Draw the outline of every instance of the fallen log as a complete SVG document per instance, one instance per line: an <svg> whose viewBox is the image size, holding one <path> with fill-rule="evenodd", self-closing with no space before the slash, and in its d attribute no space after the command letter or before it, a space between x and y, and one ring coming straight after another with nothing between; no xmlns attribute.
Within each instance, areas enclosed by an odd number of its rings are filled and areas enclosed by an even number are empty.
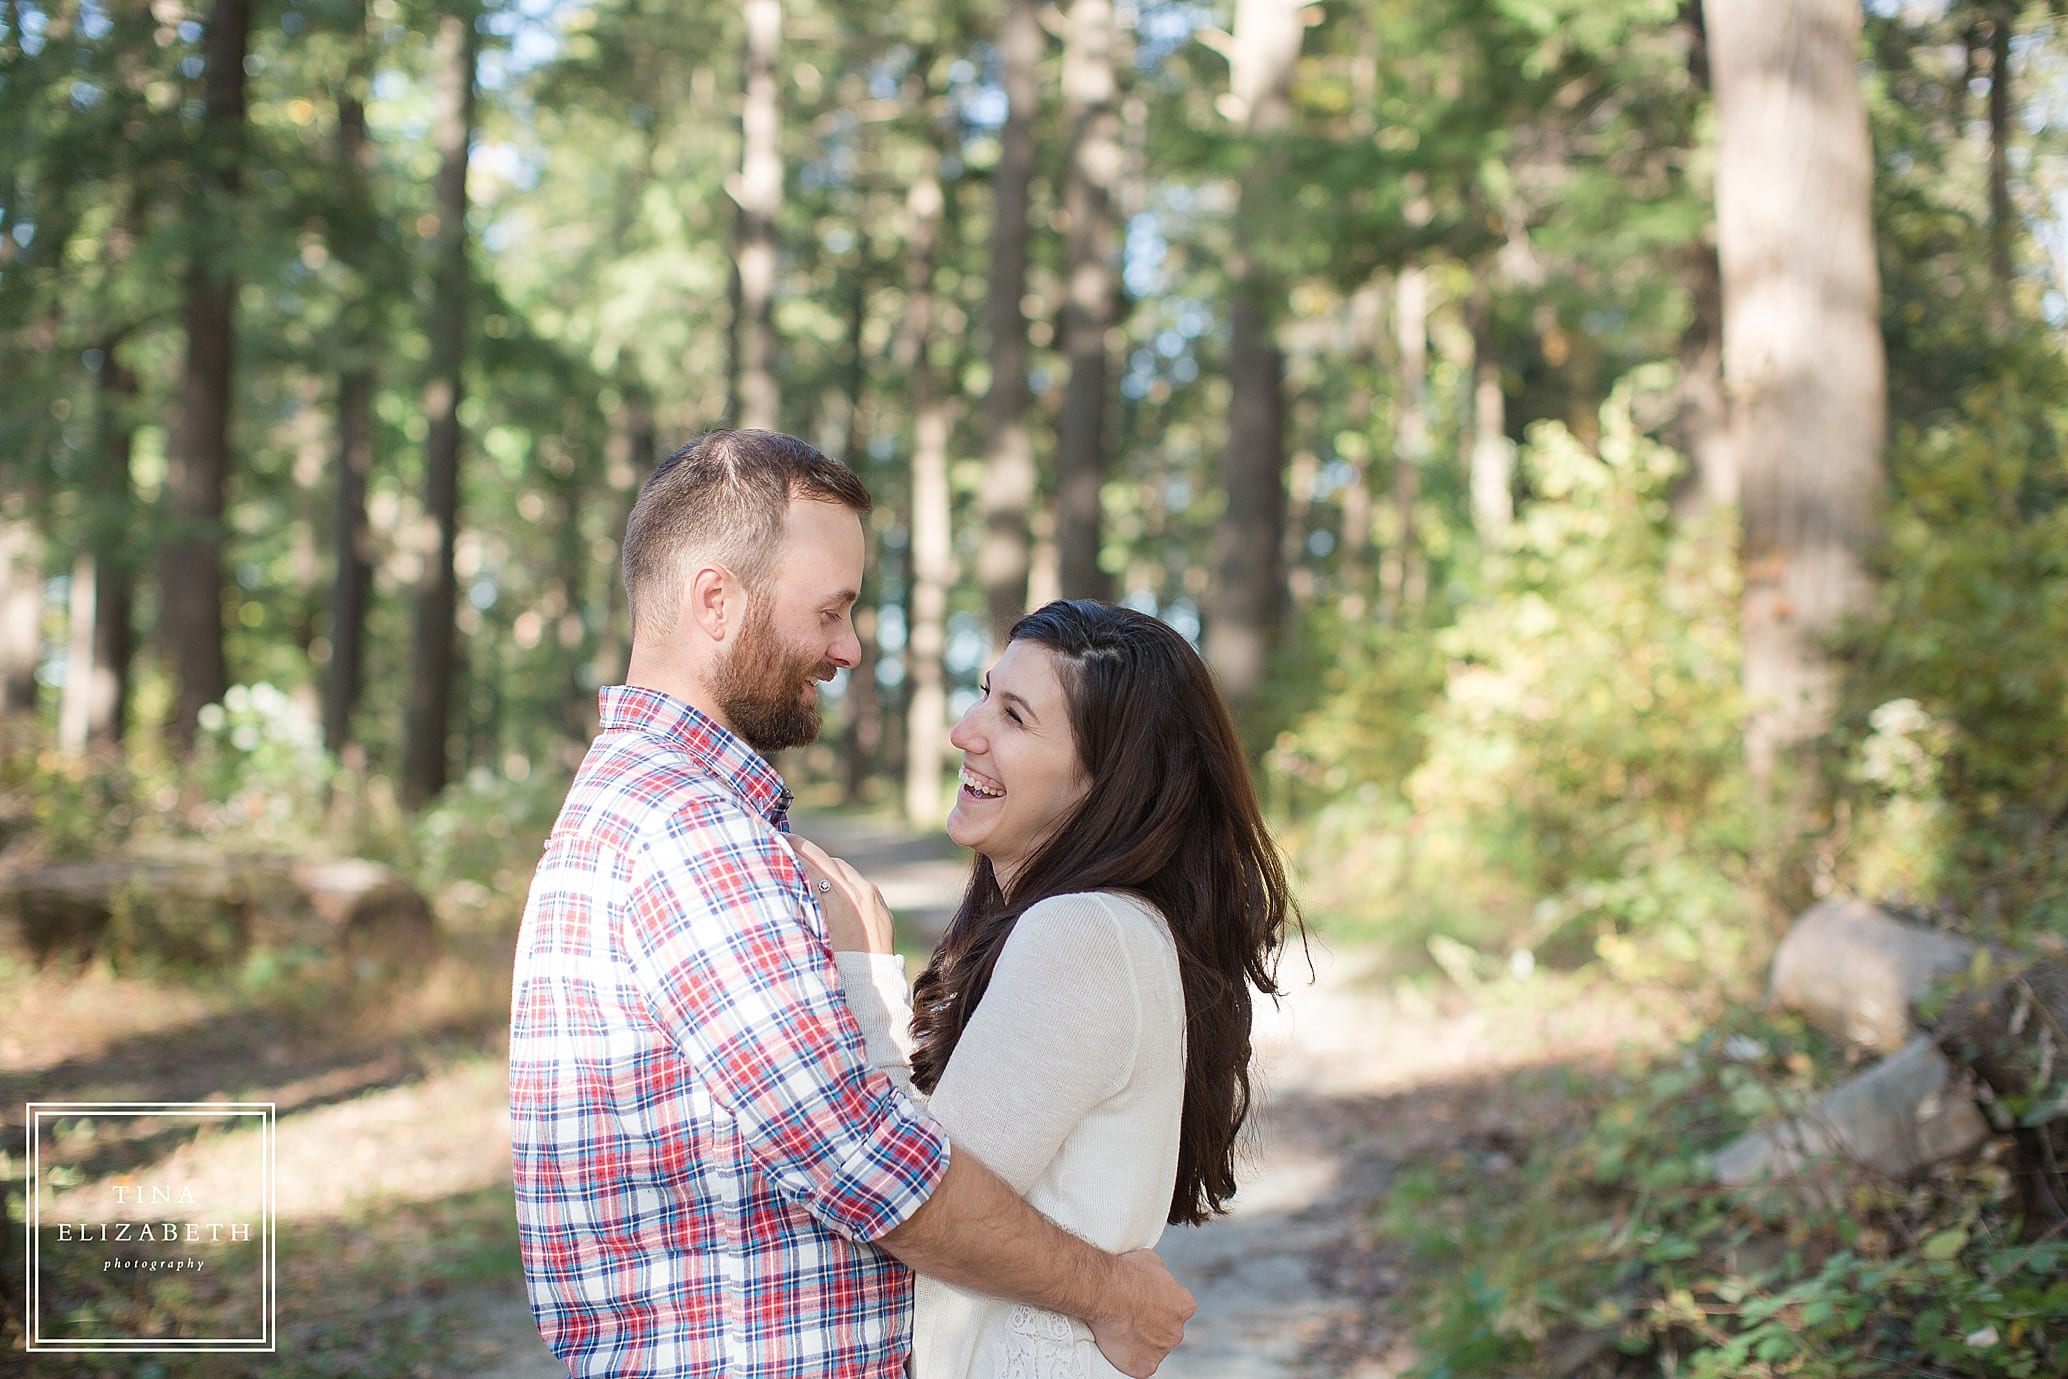
<svg viewBox="0 0 2068 1379"><path fill-rule="evenodd" d="M1968 1094L1962 1074L1927 1035L1912 1038L1899 1051L1829 1091L1804 1113L1743 1136L1713 1157L1716 1180L1727 1186L1745 1186L1764 1178L1789 1178L1816 1164L1835 1161L1898 1177L1929 1165L1972 1153L1990 1137L1990 1128Z"/></svg>
<svg viewBox="0 0 2068 1379"><path fill-rule="evenodd" d="M2015 1135L2017 1169L2029 1228L2042 1229L2068 1220L2068 965L2052 960L2021 960L1944 933L1908 925L1863 902L1837 899L1811 908L1798 919L1776 953L1770 987L1775 1004L1799 1012L1823 1029L1874 1050L1900 1046L1902 1051L1826 1095L1809 1115L1743 1137L1715 1159L1720 1181L1745 1183L1763 1174L1786 1175L1822 1159L1841 1158L1897 1174L1972 1151L1992 1129ZM1971 1084L1979 1108L1961 1088Z"/></svg>
<svg viewBox="0 0 2068 1379"><path fill-rule="evenodd" d="M406 881L382 865L361 860L319 861L278 856L178 855L117 857L13 868L0 875L0 947L40 964L62 956L81 958L101 952L205 967L234 963L256 948L312 947L324 951L399 963L429 951L435 926L429 905Z"/></svg>
<svg viewBox="0 0 2068 1379"><path fill-rule="evenodd" d="M1863 901L1846 899L1824 901L1800 915L1777 949L1771 971L1770 996L1777 1006L1798 1012L1822 1029L1870 1050L1886 1053L1903 1048L1920 1027L1915 1010L1939 982L1970 967L1978 950L1975 944L1957 936L1902 923Z"/></svg>

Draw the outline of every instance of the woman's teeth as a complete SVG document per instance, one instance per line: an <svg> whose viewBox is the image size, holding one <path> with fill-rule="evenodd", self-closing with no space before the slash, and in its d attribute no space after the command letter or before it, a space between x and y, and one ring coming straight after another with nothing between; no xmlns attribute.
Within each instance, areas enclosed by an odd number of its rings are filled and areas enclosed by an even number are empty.
<svg viewBox="0 0 2068 1379"><path fill-rule="evenodd" d="M984 783L965 769L959 772L959 780L963 788L980 798L998 798L1003 796L1004 790Z"/></svg>

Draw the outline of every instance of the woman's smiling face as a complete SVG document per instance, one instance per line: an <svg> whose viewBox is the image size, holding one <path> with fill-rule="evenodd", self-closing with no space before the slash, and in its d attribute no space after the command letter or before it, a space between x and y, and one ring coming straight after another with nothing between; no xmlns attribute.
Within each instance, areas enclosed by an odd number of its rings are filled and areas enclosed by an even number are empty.
<svg viewBox="0 0 2068 1379"><path fill-rule="evenodd" d="M1001 888L1008 892L1024 863L1083 799L1091 783L1081 767L1055 655L1040 643L1023 640L1011 642L984 681L984 697L966 713L949 736L952 744L965 753L956 800L946 823L950 838L991 860Z"/></svg>

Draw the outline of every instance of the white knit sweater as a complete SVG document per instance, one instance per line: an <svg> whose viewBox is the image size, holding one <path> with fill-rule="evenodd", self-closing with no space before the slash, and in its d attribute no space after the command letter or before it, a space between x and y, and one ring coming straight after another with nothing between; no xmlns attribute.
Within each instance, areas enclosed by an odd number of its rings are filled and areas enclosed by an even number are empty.
<svg viewBox="0 0 2068 1379"><path fill-rule="evenodd" d="M1028 909L1006 940L991 981L930 1098L929 1111L948 1130L953 1152L970 1152L1061 1227L1113 1252L1153 1246L1162 1233L1175 1181L1184 1076L1184 999L1174 944L1163 918L1136 897L1096 891L1047 899ZM1082 1322L954 1288L921 1275L916 1286L912 1379L1110 1379L1121 1374L1104 1360ZM901 957L842 952L837 957L843 985L868 1042L871 1061L909 1086L910 1000Z"/></svg>

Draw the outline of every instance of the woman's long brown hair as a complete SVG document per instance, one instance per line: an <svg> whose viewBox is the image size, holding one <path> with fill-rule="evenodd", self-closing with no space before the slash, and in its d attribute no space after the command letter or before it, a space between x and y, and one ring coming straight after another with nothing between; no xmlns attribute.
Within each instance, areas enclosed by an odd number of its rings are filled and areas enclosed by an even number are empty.
<svg viewBox="0 0 2068 1379"><path fill-rule="evenodd" d="M1224 1210L1235 1192L1235 1148L1250 1105L1252 990L1276 996L1276 963L1289 927L1301 921L1276 847L1266 828L1232 718L1200 656L1177 632L1151 616L1091 600L1055 601L1017 621L1009 637L1044 645L1056 658L1078 755L1091 784L1078 809L1037 848L1005 895L988 858L977 857L961 906L915 988L915 1083L932 1091L989 983L1001 951L1020 914L1048 896L1099 890L1130 891L1155 905L1174 935L1185 997L1186 1067L1178 1168L1168 1221L1194 1224Z"/></svg>

